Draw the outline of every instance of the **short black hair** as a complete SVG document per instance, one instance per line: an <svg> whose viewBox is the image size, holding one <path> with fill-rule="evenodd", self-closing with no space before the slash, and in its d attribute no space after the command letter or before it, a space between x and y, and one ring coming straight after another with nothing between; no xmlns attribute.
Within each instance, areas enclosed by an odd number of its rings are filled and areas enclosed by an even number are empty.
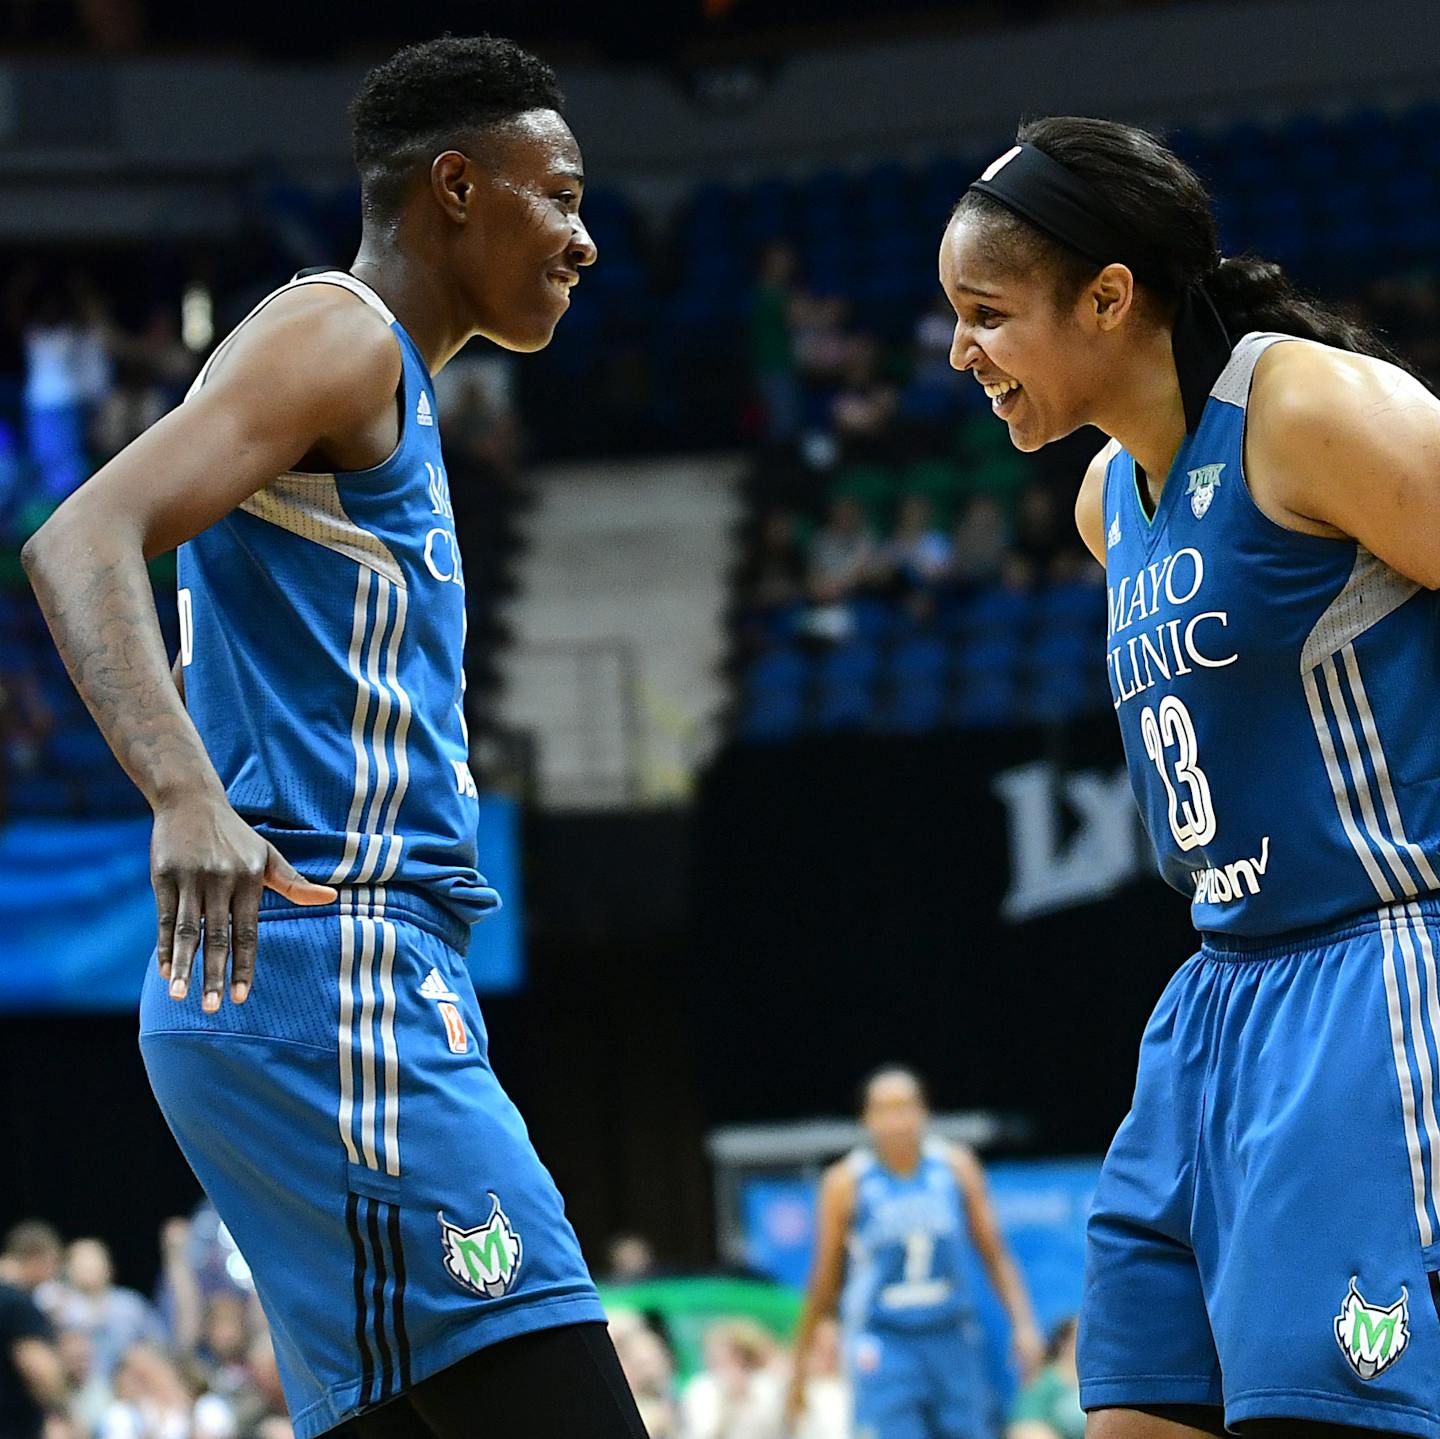
<svg viewBox="0 0 1440 1439"><path fill-rule="evenodd" d="M367 215L389 218L398 212L407 182L417 163L459 138L535 109L563 110L564 98L551 67L509 39L483 35L466 37L446 36L405 47L368 73L350 104L354 160L360 173Z"/></svg>
<svg viewBox="0 0 1440 1439"><path fill-rule="evenodd" d="M930 1105L928 1089L924 1079L911 1067L903 1063L894 1062L878 1065L867 1072L861 1080L857 1089L857 1109L862 1113L868 1104L871 1090L880 1079L899 1075L911 1081L917 1090L922 1105L928 1109Z"/></svg>

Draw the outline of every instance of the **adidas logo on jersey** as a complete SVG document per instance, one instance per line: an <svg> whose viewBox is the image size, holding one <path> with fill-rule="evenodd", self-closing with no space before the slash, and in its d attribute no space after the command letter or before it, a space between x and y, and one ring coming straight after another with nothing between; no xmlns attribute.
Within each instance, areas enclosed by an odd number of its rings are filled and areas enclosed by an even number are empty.
<svg viewBox="0 0 1440 1439"><path fill-rule="evenodd" d="M435 423L428 397L423 391L417 405L416 420L419 425L430 427Z"/></svg>
<svg viewBox="0 0 1440 1439"><path fill-rule="evenodd" d="M1118 514L1113 519L1107 534L1107 549L1112 548L1119 544L1121 539L1120 520Z"/></svg>
<svg viewBox="0 0 1440 1439"><path fill-rule="evenodd" d="M438 1001L458 1001L461 997L452 991L438 973L436 969L432 968L419 987L419 992L422 997Z"/></svg>

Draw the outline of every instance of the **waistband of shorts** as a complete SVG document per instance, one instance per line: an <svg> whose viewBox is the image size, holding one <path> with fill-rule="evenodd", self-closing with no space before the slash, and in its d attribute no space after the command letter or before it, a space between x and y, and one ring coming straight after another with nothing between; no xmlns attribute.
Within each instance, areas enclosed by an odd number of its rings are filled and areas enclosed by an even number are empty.
<svg viewBox="0 0 1440 1439"><path fill-rule="evenodd" d="M468 948L472 926L413 886L339 886L337 902L315 906L299 906L272 890L263 892L259 920L345 917L400 920L413 924L440 939L463 956Z"/></svg>
<svg viewBox="0 0 1440 1439"><path fill-rule="evenodd" d="M1429 894L1412 900L1386 904L1347 915L1321 925L1258 936L1233 935L1221 932L1201 932L1201 955L1219 961L1260 960L1276 958L1318 948L1368 933L1379 933L1386 924L1396 928L1408 921L1440 922L1440 894Z"/></svg>

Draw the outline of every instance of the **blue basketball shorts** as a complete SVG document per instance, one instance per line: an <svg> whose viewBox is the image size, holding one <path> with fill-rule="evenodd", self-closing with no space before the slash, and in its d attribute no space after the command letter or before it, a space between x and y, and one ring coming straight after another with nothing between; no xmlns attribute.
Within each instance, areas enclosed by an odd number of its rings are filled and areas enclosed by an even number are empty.
<svg viewBox="0 0 1440 1439"><path fill-rule="evenodd" d="M1078 1349L1084 1408L1177 1404L1222 1406L1228 1424L1271 1417L1312 1420L1440 1439L1440 1048L1439 902L1432 900L1384 907L1322 930L1261 941L1210 937L1169 984L1144 1033L1133 1105L1105 1161L1088 1226L1086 1278Z"/></svg>
<svg viewBox="0 0 1440 1439"><path fill-rule="evenodd" d="M967 1318L941 1329L910 1332L869 1329L848 1336L845 1348L846 1367L852 1385L854 1439L988 1439L994 1430L991 1399L983 1371L978 1329L973 1319Z"/></svg>
<svg viewBox="0 0 1440 1439"><path fill-rule="evenodd" d="M270 1322L286 1397L297 1439L311 1439L487 1345L542 1328L605 1319L556 1187L487 1061L488 1039L450 917L415 893L361 888L342 890L338 904L313 911L269 904L262 912L255 984L248 1002L207 1017L201 1010L198 977L184 1002L171 1001L152 961L141 998L141 1046L154 1093L185 1156L240 1248Z"/></svg>

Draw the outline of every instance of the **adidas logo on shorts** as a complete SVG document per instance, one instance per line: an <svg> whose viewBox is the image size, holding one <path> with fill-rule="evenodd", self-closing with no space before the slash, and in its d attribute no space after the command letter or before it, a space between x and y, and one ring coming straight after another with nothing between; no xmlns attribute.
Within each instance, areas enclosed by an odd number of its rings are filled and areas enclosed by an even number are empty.
<svg viewBox="0 0 1440 1439"><path fill-rule="evenodd" d="M438 1001L457 1001L461 997L450 989L435 968L431 968L428 974L419 987L419 992L422 997Z"/></svg>

